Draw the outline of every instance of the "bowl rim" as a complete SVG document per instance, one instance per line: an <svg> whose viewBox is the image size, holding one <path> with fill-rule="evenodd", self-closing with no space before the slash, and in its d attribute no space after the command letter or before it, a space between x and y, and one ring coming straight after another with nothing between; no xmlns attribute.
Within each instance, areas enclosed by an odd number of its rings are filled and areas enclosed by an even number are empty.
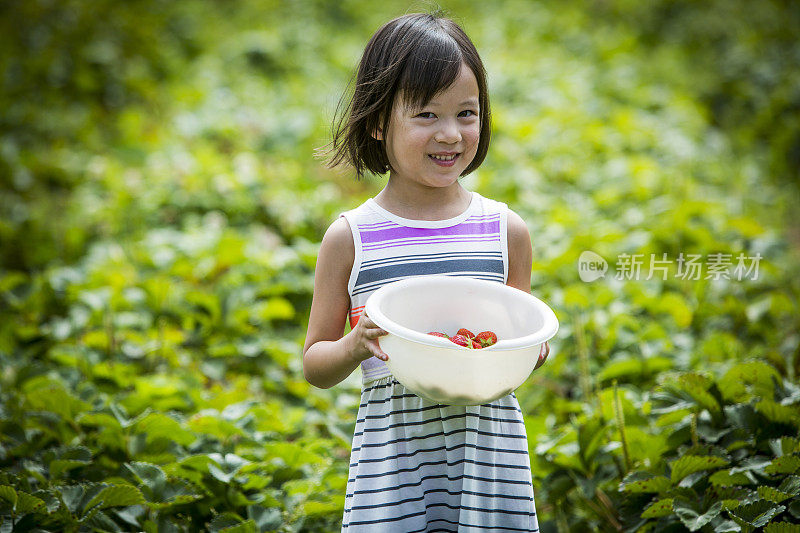
<svg viewBox="0 0 800 533"><path fill-rule="evenodd" d="M553 338L558 331L559 323L553 310L540 299L527 292L508 285L482 279L443 275L423 275L410 277L390 283L378 289L370 296L365 304L365 314L382 329L398 337L427 345L473 353L477 356L488 351L508 351L532 347ZM539 330L526 336L500 340L492 346L476 350L457 345L447 339L412 330L389 319L379 308L383 298L395 291L402 290L414 285L436 283L482 286L488 284L518 298L520 297L528 299L537 307L543 317L543 325Z"/></svg>

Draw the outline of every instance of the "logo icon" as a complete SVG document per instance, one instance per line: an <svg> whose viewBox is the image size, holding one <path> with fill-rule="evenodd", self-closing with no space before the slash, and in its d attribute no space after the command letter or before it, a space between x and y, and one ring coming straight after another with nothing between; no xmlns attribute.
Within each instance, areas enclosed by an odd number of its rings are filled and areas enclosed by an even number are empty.
<svg viewBox="0 0 800 533"><path fill-rule="evenodd" d="M594 252L586 250L582 252L578 260L578 273L581 280L585 282L591 282L603 277L604 277L608 269L608 264L601 256Z"/></svg>

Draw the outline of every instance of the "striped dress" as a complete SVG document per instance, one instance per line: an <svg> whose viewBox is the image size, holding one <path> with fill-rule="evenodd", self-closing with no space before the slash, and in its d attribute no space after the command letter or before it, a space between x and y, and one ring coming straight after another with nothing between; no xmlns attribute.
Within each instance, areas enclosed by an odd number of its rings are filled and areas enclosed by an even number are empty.
<svg viewBox="0 0 800 533"><path fill-rule="evenodd" d="M342 532L433 532L538 531L526 432L519 404L514 393L480 406L453 406L438 404L411 393L394 378L384 362L374 357L362 362L362 391L351 451ZM356 325L369 295L383 285L411 276L442 274L480 278L504 283L508 276L507 206L473 193L469 209L453 219L433 221L403 219L383 209L372 199L343 215L350 225L355 245L355 259L348 286L351 299L350 325Z"/></svg>

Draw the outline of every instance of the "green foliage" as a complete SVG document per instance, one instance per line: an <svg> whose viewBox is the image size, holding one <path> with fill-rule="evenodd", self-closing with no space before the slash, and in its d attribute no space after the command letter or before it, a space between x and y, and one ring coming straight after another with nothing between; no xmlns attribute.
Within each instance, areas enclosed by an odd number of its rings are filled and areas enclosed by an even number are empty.
<svg viewBox="0 0 800 533"><path fill-rule="evenodd" d="M332 390L316 390L304 380L300 356L311 297L317 243L333 217L380 190L380 177L356 184L350 174L327 171L312 154L327 138L332 111L367 39L381 23L410 9L406 3L322 2L70 2L9 3L0 7L0 405L0 531L336 531L340 528L358 393L358 374ZM528 222L535 248L533 291L554 307L562 325L550 361L515 392L525 413L541 531L796 531L800 522L800 323L796 221L800 88L796 10L780 1L486 3L443 1L476 42L489 72L493 117L492 146L484 166L463 180L465 186L507 203ZM674 261L681 254L761 254L758 277L679 279ZM620 253L673 259L667 271L635 280L615 279ZM579 280L576 265L582 251L593 250L611 263L606 277L588 284Z"/></svg>

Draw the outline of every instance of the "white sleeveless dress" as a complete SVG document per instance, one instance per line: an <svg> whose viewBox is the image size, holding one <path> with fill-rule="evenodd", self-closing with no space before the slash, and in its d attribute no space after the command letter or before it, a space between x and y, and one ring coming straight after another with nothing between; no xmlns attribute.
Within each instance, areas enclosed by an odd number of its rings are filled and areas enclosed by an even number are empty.
<svg viewBox="0 0 800 533"><path fill-rule="evenodd" d="M342 532L431 532L538 531L526 432L519 404L514 393L480 406L452 406L435 403L411 393L394 378L384 362L374 357L362 362L362 391L351 451ZM363 313L366 300L378 287L407 277L436 274L471 277L506 283L508 273L507 206L474 193L468 209L456 218L438 221L407 220L388 212L371 199L355 209L342 214L350 225L355 245L355 259L348 286L351 299L350 324L354 325Z"/></svg>

